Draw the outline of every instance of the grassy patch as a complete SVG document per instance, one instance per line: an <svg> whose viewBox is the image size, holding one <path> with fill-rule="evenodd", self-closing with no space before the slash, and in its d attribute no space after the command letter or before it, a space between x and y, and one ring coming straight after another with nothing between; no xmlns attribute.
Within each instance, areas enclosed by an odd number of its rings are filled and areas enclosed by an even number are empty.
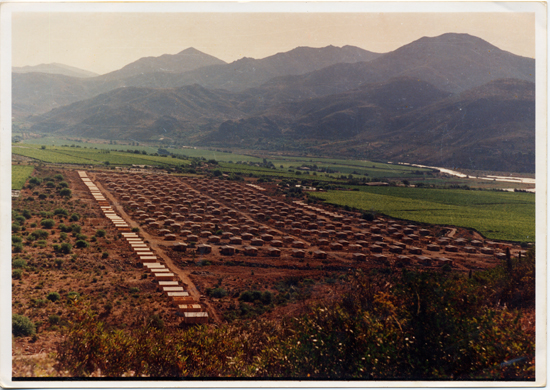
<svg viewBox="0 0 550 390"><path fill-rule="evenodd" d="M34 167L32 166L26 166L12 165L12 190L21 190L29 176L33 173Z"/></svg>

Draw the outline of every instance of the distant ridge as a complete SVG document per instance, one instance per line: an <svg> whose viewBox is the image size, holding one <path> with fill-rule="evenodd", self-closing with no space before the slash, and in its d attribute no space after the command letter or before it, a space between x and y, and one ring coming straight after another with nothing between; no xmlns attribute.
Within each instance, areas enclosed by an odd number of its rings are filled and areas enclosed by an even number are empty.
<svg viewBox="0 0 550 390"><path fill-rule="evenodd" d="M58 74L73 77L84 78L95 77L99 75L93 72L70 66L58 63L51 63L49 64L41 64L33 66L12 67L12 72L17 73L29 73L33 72L51 74Z"/></svg>
<svg viewBox="0 0 550 390"><path fill-rule="evenodd" d="M202 52L194 48L188 48L174 55L166 54L156 57L143 57L129 64L118 70L106 74L100 77L102 79L121 79L139 75L157 72L182 73L206 66L227 64L225 62L217 58Z"/></svg>

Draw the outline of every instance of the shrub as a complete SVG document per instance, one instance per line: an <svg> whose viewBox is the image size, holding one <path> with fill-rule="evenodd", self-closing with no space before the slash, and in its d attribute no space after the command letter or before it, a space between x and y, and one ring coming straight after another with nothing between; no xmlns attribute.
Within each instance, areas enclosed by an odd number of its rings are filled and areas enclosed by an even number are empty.
<svg viewBox="0 0 550 390"><path fill-rule="evenodd" d="M23 271L20 269L14 269L12 272L12 278L18 280L22 279Z"/></svg>
<svg viewBox="0 0 550 390"><path fill-rule="evenodd" d="M73 213L69 219L71 222L75 222L79 220L80 219L80 215L77 213Z"/></svg>
<svg viewBox="0 0 550 390"><path fill-rule="evenodd" d="M131 287L129 290L130 293L136 293L140 292L140 289L137 287Z"/></svg>
<svg viewBox="0 0 550 390"><path fill-rule="evenodd" d="M21 253L23 250L23 244L21 243L17 243L12 246L12 252L15 253Z"/></svg>
<svg viewBox="0 0 550 390"><path fill-rule="evenodd" d="M21 230L21 226L17 223L12 223L11 227L12 233L16 233L20 231Z"/></svg>
<svg viewBox="0 0 550 390"><path fill-rule="evenodd" d="M16 337L27 336L31 336L36 333L36 329L35 325L28 317L16 314L13 314L12 319L12 334Z"/></svg>
<svg viewBox="0 0 550 390"><path fill-rule="evenodd" d="M48 316L48 320L51 325L55 325L59 324L60 320L60 316L55 314Z"/></svg>
<svg viewBox="0 0 550 390"><path fill-rule="evenodd" d="M102 255L102 259L105 259L109 257L109 253L107 252L103 252Z"/></svg>
<svg viewBox="0 0 550 390"><path fill-rule="evenodd" d="M226 296L227 295L227 291L224 289L219 287L217 288L216 288L209 290L209 294L208 295L213 297L216 298L222 298Z"/></svg>
<svg viewBox="0 0 550 390"><path fill-rule="evenodd" d="M96 231L95 236L98 237L105 237L106 233L106 231L102 229L100 229Z"/></svg>
<svg viewBox="0 0 550 390"><path fill-rule="evenodd" d="M12 236L12 244L22 243L20 242L22 242L22 238L18 236Z"/></svg>
<svg viewBox="0 0 550 390"><path fill-rule="evenodd" d="M47 241L45 240L40 240L36 242L36 245L40 247L41 248L42 248L46 247L47 243Z"/></svg>
<svg viewBox="0 0 550 390"><path fill-rule="evenodd" d="M71 229L74 234L78 234L81 233L81 226L76 224L71 224Z"/></svg>
<svg viewBox="0 0 550 390"><path fill-rule="evenodd" d="M59 191L59 195L63 196L68 198L72 196L72 191L68 188L64 188Z"/></svg>
<svg viewBox="0 0 550 390"><path fill-rule="evenodd" d="M64 179L63 175L59 174L56 174L54 177L55 180L60 181Z"/></svg>
<svg viewBox="0 0 550 390"><path fill-rule="evenodd" d="M64 181L63 181L59 183L58 184L58 188L68 188L68 183Z"/></svg>
<svg viewBox="0 0 550 390"><path fill-rule="evenodd" d="M57 292L51 292L47 294L46 298L52 302L55 302L60 300L61 298L60 294Z"/></svg>
<svg viewBox="0 0 550 390"><path fill-rule="evenodd" d="M54 210L54 215L61 216L68 216L68 211L66 209L62 208L59 208Z"/></svg>
<svg viewBox="0 0 550 390"><path fill-rule="evenodd" d="M56 186L54 182L53 181L50 181L46 182L46 187L50 188L54 188Z"/></svg>
<svg viewBox="0 0 550 390"><path fill-rule="evenodd" d="M39 199L43 200L47 198L49 196L46 194L42 193L41 192L38 196Z"/></svg>
<svg viewBox="0 0 550 390"><path fill-rule="evenodd" d="M43 219L41 222L41 226L47 229L52 229L55 225L55 221L52 219Z"/></svg>
<svg viewBox="0 0 550 390"><path fill-rule="evenodd" d="M71 226L68 226L64 224L59 224L58 227L61 231L62 232L66 233L71 232L72 232L72 230Z"/></svg>
<svg viewBox="0 0 550 390"><path fill-rule="evenodd" d="M132 227L132 232L135 232L136 233L140 231L140 228L138 227L134 227L133 229Z"/></svg>
<svg viewBox="0 0 550 390"><path fill-rule="evenodd" d="M62 243L60 249L61 252L65 254L67 254L71 253L72 249L72 245L69 243Z"/></svg>
<svg viewBox="0 0 550 390"><path fill-rule="evenodd" d="M29 235L33 240L42 239L47 239L49 236L49 232L48 232L44 230L38 229L29 234Z"/></svg>
<svg viewBox="0 0 550 390"><path fill-rule="evenodd" d="M27 264L25 260L19 258L15 258L12 262L12 268L16 269L19 268L25 268Z"/></svg>
<svg viewBox="0 0 550 390"><path fill-rule="evenodd" d="M26 219L30 219L32 216L31 212L27 209L24 209L22 213L22 214Z"/></svg>
<svg viewBox="0 0 550 390"><path fill-rule="evenodd" d="M88 237L86 235L82 234L76 234L75 237L77 240L86 240Z"/></svg>
<svg viewBox="0 0 550 390"><path fill-rule="evenodd" d="M86 248L90 245L89 244L87 241L83 240L77 240L75 244L75 247L80 248Z"/></svg>
<svg viewBox="0 0 550 390"><path fill-rule="evenodd" d="M35 185L40 185L42 181L41 180L40 178L36 177L32 177L29 179L29 183Z"/></svg>

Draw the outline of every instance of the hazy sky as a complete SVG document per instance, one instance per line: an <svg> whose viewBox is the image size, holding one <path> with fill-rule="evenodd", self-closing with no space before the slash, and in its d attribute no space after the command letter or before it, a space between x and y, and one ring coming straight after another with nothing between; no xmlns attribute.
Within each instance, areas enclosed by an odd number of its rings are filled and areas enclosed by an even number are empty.
<svg viewBox="0 0 550 390"><path fill-rule="evenodd" d="M424 36L436 36L447 32L466 33L477 36L504 50L520 55L535 58L535 18L533 13L488 12L482 13L367 13L363 12L345 13L279 13L275 12L255 13L128 13L97 12L75 13L43 12L12 12L12 65L19 66L58 62L102 74L119 68L142 57L178 53L190 46L228 62L244 57L262 58L300 46L318 47L351 45L375 52L388 52Z"/></svg>

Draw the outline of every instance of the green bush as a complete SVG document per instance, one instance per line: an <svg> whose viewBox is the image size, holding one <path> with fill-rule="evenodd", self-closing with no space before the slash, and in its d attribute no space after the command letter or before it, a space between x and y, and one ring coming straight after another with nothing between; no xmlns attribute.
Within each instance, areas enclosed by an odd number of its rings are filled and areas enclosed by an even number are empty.
<svg viewBox="0 0 550 390"><path fill-rule="evenodd" d="M58 188L68 188L68 183L64 181L58 183Z"/></svg>
<svg viewBox="0 0 550 390"><path fill-rule="evenodd" d="M56 174L54 177L55 180L60 181L64 180L64 178L62 174Z"/></svg>
<svg viewBox="0 0 550 390"><path fill-rule="evenodd" d="M12 319L12 334L16 337L27 336L31 336L36 333L36 329L35 325L28 317L17 314L13 314Z"/></svg>
<svg viewBox="0 0 550 390"><path fill-rule="evenodd" d="M49 236L49 232L44 230L38 229L29 234L29 235L33 240L42 239L47 239Z"/></svg>
<svg viewBox="0 0 550 390"><path fill-rule="evenodd" d="M87 241L83 240L77 240L75 244L75 247L78 248L86 248L90 245L89 244Z"/></svg>
<svg viewBox="0 0 550 390"><path fill-rule="evenodd" d="M69 219L71 222L75 222L79 220L80 219L80 215L77 213L73 213Z"/></svg>
<svg viewBox="0 0 550 390"><path fill-rule="evenodd" d="M51 292L45 297L49 300L53 302L55 302L61 299L61 297L59 293L57 292Z"/></svg>
<svg viewBox="0 0 550 390"><path fill-rule="evenodd" d="M12 279L14 279L18 280L22 279L23 272L22 269L14 269L12 272Z"/></svg>
<svg viewBox="0 0 550 390"><path fill-rule="evenodd" d="M72 193L72 191L68 188L63 188L59 191L59 195L62 196L67 197L67 198L71 197Z"/></svg>
<svg viewBox="0 0 550 390"><path fill-rule="evenodd" d="M226 296L227 296L227 292L225 289L221 288L214 288L208 291L208 295L215 298L222 298Z"/></svg>
<svg viewBox="0 0 550 390"><path fill-rule="evenodd" d="M109 257L109 253L107 252L103 252L101 258L104 259L108 258Z"/></svg>
<svg viewBox="0 0 550 390"><path fill-rule="evenodd" d="M21 226L17 223L12 223L11 227L12 233L16 233L20 231L21 230Z"/></svg>
<svg viewBox="0 0 550 390"><path fill-rule="evenodd" d="M12 252L15 253L21 253L23 250L23 244L21 243L17 243L12 246Z"/></svg>
<svg viewBox="0 0 550 390"><path fill-rule="evenodd" d="M22 238L18 236L12 236L12 244L22 243Z"/></svg>
<svg viewBox="0 0 550 390"><path fill-rule="evenodd" d="M65 254L67 254L71 253L72 249L72 245L69 243L62 243L60 249L61 252Z"/></svg>
<svg viewBox="0 0 550 390"><path fill-rule="evenodd" d="M59 208L54 210L54 215L61 216L68 216L68 211L66 209L62 208Z"/></svg>
<svg viewBox="0 0 550 390"><path fill-rule="evenodd" d="M81 233L81 226L77 224L71 224L71 229L74 235L75 233L75 235Z"/></svg>
<svg viewBox="0 0 550 390"><path fill-rule="evenodd" d="M16 258L12 260L12 268L14 269L21 268L25 268L27 264L25 260L18 258Z"/></svg>
<svg viewBox="0 0 550 390"><path fill-rule="evenodd" d="M102 229L98 229L95 234L96 237L105 237L106 233L106 231Z"/></svg>
<svg viewBox="0 0 550 390"><path fill-rule="evenodd" d="M52 219L43 219L41 222L41 226L45 228L46 229L52 229L55 225L55 221Z"/></svg>
<svg viewBox="0 0 550 390"><path fill-rule="evenodd" d="M32 177L29 179L29 183L35 185L40 185L42 181L41 180L40 178L36 177Z"/></svg>

